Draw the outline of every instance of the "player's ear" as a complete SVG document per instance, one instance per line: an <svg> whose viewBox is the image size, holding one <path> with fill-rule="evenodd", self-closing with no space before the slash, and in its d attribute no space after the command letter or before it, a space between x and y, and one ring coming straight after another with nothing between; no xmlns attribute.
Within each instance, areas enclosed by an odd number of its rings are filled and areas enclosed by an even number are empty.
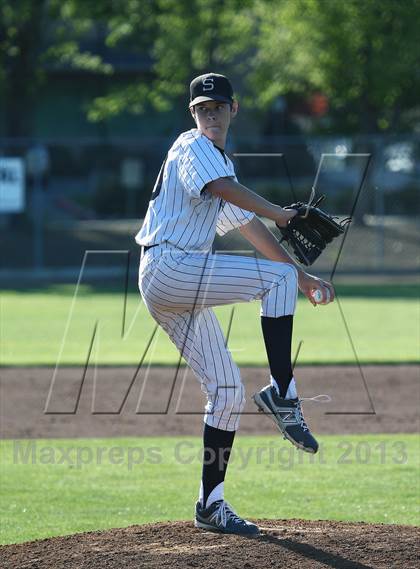
<svg viewBox="0 0 420 569"><path fill-rule="evenodd" d="M189 109L193 118L195 122L197 122L196 119L195 110L194 106L190 106L192 107L189 107Z"/></svg>
<svg viewBox="0 0 420 569"><path fill-rule="evenodd" d="M231 118L237 117L236 116L239 110L239 105L238 101L234 100L231 107Z"/></svg>

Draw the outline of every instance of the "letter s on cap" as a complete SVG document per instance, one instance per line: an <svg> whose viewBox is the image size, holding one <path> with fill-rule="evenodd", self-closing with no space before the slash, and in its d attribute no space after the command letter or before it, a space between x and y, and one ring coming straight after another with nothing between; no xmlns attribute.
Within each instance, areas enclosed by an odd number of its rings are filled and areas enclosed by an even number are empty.
<svg viewBox="0 0 420 569"><path fill-rule="evenodd" d="M214 88L214 80L212 77L208 77L204 79L203 78L202 84L203 82L203 91L212 91Z"/></svg>

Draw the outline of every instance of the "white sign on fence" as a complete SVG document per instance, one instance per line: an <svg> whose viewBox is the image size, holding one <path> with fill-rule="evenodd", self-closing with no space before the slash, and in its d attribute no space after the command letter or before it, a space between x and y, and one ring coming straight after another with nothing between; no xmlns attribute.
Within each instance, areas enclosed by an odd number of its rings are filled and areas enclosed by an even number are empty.
<svg viewBox="0 0 420 569"><path fill-rule="evenodd" d="M25 207L25 187L24 164L22 158L0 158L0 213L17 213L23 211Z"/></svg>

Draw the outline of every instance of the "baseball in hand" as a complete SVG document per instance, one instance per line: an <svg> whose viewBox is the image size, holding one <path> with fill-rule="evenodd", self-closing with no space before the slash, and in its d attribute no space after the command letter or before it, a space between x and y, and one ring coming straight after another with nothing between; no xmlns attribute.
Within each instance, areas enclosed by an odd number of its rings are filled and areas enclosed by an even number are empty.
<svg viewBox="0 0 420 569"><path fill-rule="evenodd" d="M328 304L330 301L331 296L330 293L329 289L325 287L322 287L322 289L314 289L311 293L311 295L314 300L317 304Z"/></svg>

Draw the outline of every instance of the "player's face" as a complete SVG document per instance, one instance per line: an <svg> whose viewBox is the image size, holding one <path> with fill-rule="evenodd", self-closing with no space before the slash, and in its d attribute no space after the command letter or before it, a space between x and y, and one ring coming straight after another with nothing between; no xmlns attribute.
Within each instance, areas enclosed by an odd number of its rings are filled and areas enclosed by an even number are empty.
<svg viewBox="0 0 420 569"><path fill-rule="evenodd" d="M214 101L205 101L194 106L191 111L196 122L197 128L215 144L224 148L225 142L231 119L237 114L237 104L235 101L231 109L231 104Z"/></svg>

